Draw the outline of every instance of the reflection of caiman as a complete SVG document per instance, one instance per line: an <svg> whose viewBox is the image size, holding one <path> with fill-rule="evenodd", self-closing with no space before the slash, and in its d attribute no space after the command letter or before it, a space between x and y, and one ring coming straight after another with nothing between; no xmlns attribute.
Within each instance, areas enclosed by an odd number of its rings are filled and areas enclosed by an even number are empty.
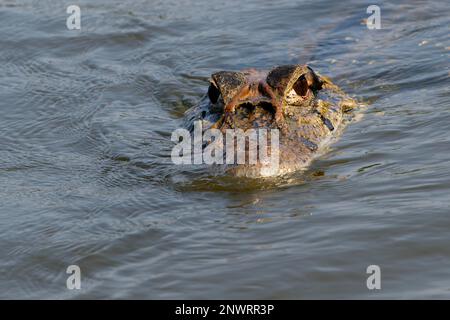
<svg viewBox="0 0 450 320"><path fill-rule="evenodd" d="M355 106L355 102L344 93L328 79L314 72L310 67L303 65L287 65L274 68L269 72L262 72L254 70L246 70L239 72L229 72L225 71L214 73L211 78L211 82L208 92L199 104L186 112L186 126L193 131L195 121L202 121L203 129L216 128L222 131L238 128L243 130L263 128L270 129L279 129L279 164L276 171L270 170L264 164L259 161L255 164L231 164L223 165L224 171L235 175L252 177L283 174L307 167L319 152L336 137L345 123L344 114Z"/></svg>

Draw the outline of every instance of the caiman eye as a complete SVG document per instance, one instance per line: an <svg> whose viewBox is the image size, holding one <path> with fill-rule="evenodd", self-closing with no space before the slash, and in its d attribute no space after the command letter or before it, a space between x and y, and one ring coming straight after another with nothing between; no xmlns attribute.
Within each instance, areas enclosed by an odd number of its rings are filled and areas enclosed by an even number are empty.
<svg viewBox="0 0 450 320"><path fill-rule="evenodd" d="M309 88L308 82L305 76L303 74L294 84L292 88L295 90L296 94L303 97L307 95Z"/></svg>
<svg viewBox="0 0 450 320"><path fill-rule="evenodd" d="M213 104L216 104L221 94L219 90L215 85L211 83L208 89L208 96L210 100Z"/></svg>

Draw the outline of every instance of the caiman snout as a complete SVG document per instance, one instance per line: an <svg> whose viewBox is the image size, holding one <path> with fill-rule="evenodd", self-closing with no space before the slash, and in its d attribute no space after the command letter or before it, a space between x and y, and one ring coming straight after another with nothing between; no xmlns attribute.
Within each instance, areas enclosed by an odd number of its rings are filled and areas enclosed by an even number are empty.
<svg viewBox="0 0 450 320"><path fill-rule="evenodd" d="M273 112L274 118L277 123L282 119L282 103L280 98L268 84L264 79L254 79L250 78L247 84L243 85L234 95L228 103L224 107L224 115L226 119L228 119L233 116L237 108L244 107L249 107L254 109L258 107L261 107L266 110L270 110Z"/></svg>

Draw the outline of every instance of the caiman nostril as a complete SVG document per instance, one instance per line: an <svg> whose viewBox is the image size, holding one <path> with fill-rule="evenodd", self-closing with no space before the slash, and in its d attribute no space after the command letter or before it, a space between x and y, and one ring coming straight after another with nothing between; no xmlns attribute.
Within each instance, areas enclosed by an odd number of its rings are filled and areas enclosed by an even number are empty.
<svg viewBox="0 0 450 320"><path fill-rule="evenodd" d="M248 111L254 110L256 107L256 105L250 102L242 102L244 103L240 103L236 108L237 109L244 109Z"/></svg>
<svg viewBox="0 0 450 320"><path fill-rule="evenodd" d="M262 100L264 101L256 100L258 101L248 101L240 103L236 108L237 109L245 109L248 111L252 111L256 109L262 109L266 111L274 113L275 112L275 108L271 102Z"/></svg>
<svg viewBox="0 0 450 320"><path fill-rule="evenodd" d="M263 102L265 101L258 103L258 107L263 109L267 111L269 111L273 113L277 110L276 109L273 104L269 102Z"/></svg>

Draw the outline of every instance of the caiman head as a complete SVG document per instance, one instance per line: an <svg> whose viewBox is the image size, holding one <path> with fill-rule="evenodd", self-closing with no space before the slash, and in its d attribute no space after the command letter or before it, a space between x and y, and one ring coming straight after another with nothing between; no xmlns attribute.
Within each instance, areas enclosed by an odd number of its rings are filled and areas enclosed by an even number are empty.
<svg viewBox="0 0 450 320"><path fill-rule="evenodd" d="M223 71L212 74L208 91L198 106L187 111L187 125L192 132L194 121L201 120L203 131L210 129L218 129L225 134L228 129L232 130L267 129L268 137L272 131L278 131L278 163L276 167L260 161L251 163L225 162L227 152L224 147L224 163L222 167L229 173L241 176L257 176L278 175L304 168L308 165L324 144L335 134L342 121L343 109L343 100L350 100L334 85L326 78L314 72L308 65L286 65L277 67L268 72L259 71L251 69L237 72L231 71ZM269 137L268 150L268 155L276 151ZM246 143L245 152L249 152L249 147Z"/></svg>

